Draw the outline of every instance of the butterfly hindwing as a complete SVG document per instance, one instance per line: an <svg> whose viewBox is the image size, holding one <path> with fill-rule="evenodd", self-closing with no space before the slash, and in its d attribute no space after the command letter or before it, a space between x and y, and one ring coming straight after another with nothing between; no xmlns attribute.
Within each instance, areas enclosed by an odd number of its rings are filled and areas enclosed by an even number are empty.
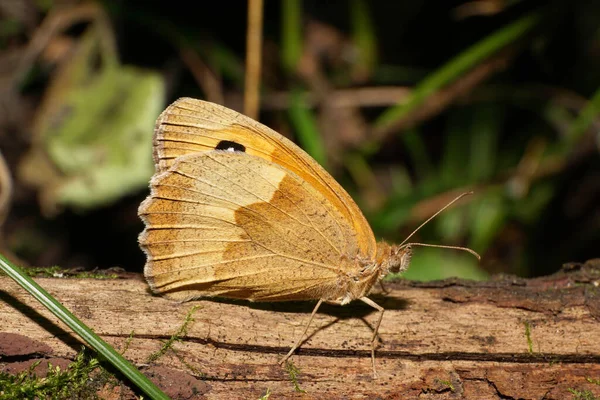
<svg viewBox="0 0 600 400"><path fill-rule="evenodd" d="M180 156L168 168L154 177L151 182L151 195L140 205L140 215L147 225L140 237L140 242L148 257L144 273L154 290L180 300L205 296L219 296L257 300L285 300L319 298L335 287L338 277L354 267L348 259L347 254L357 254L359 250L357 234L348 222L326 197L298 175L271 161L244 152L216 150Z"/></svg>

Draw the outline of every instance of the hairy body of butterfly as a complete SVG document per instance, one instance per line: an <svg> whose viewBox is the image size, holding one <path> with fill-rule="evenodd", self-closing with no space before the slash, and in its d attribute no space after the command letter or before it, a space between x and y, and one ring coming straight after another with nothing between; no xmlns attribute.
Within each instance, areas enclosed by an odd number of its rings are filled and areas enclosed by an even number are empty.
<svg viewBox="0 0 600 400"><path fill-rule="evenodd" d="M373 360L376 337L384 309L367 297L373 286L390 272L401 272L409 266L411 245L391 246L384 242L377 243L364 216L346 191L317 163L295 144L258 122L218 105L184 97L169 106L157 120L154 139L154 155L157 171L150 184L151 194L139 207L139 214L146 226L138 240L147 257L144 273L153 291L180 301L216 296L257 301L318 300L305 331L286 358L298 347L321 303L346 304L358 298L381 312L373 334Z"/></svg>

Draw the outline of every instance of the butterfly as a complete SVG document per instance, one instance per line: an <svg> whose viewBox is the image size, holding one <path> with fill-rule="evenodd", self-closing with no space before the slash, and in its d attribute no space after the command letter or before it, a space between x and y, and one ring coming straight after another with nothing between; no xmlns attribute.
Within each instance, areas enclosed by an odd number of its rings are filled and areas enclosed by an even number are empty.
<svg viewBox="0 0 600 400"><path fill-rule="evenodd" d="M391 245L383 241L377 242L367 221L349 194L311 157L287 138L254 120L220 105L191 98L181 98L169 106L157 119L153 142L153 155L157 171L150 181L151 194L140 204L139 214L145 225L138 242L148 258L143 271L152 291L180 302L214 296L254 301L318 300L304 331L281 362L287 360L300 345L316 313L323 302L344 305L358 299L379 311L371 342L372 366L375 374L375 347L384 309L368 297L374 285L388 274L401 272L409 268L412 244Z"/></svg>

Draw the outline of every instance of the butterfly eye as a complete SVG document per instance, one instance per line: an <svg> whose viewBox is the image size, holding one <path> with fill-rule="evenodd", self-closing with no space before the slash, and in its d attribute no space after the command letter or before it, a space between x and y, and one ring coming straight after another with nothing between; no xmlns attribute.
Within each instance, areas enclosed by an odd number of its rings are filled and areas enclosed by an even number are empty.
<svg viewBox="0 0 600 400"><path fill-rule="evenodd" d="M245 152L246 150L245 146L235 142L224 140L223 140L219 142L215 148L217 150L223 150L233 152Z"/></svg>

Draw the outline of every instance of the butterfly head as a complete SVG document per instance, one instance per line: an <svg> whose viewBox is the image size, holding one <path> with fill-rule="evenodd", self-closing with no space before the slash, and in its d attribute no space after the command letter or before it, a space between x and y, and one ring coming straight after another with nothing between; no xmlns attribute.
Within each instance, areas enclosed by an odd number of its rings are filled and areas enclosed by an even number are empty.
<svg viewBox="0 0 600 400"><path fill-rule="evenodd" d="M396 246L391 247L389 263L390 271L392 273L397 273L405 271L409 266L412 254L412 249L409 243L408 245Z"/></svg>
<svg viewBox="0 0 600 400"><path fill-rule="evenodd" d="M405 271L409 266L412 254L412 249L410 244L396 245L391 246L381 241L378 245L378 263L383 276L389 273L397 273Z"/></svg>

